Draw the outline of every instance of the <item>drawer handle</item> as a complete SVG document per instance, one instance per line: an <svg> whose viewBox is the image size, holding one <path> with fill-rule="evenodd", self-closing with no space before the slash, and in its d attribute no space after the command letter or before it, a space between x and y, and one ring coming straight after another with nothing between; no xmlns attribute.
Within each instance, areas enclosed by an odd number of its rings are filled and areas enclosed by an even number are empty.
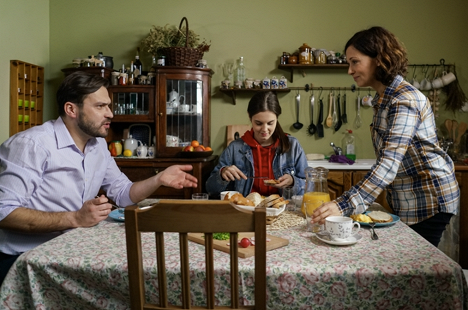
<svg viewBox="0 0 468 310"><path fill-rule="evenodd" d="M159 169L154 169L155 176L156 175L159 173Z"/></svg>

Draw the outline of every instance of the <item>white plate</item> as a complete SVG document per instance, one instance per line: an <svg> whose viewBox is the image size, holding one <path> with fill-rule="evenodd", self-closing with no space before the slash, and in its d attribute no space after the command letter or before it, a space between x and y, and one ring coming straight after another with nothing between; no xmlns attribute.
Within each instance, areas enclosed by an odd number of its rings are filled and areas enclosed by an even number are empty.
<svg viewBox="0 0 468 310"><path fill-rule="evenodd" d="M285 210L286 204L285 204L278 208L266 208L266 215L269 216L277 216L283 212ZM235 205L237 208L250 211L254 211L255 207L250 206L236 205Z"/></svg>
<svg viewBox="0 0 468 310"><path fill-rule="evenodd" d="M351 245L356 243L363 237L358 233L356 233L345 240L341 241L336 241L332 240L327 232L318 232L320 233L316 233L316 237L320 240L326 243L333 245Z"/></svg>

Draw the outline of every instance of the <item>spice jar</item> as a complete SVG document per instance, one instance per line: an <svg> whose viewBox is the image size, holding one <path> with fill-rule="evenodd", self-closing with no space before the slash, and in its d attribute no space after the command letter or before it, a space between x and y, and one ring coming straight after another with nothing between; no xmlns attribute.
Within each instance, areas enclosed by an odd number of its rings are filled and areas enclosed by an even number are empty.
<svg viewBox="0 0 468 310"><path fill-rule="evenodd" d="M288 64L297 64L298 61L297 56L293 55L291 55L288 59Z"/></svg>
<svg viewBox="0 0 468 310"><path fill-rule="evenodd" d="M311 47L309 46L305 43L302 43L304 44L300 47L299 48L299 64L310 64L310 53Z"/></svg>
<svg viewBox="0 0 468 310"><path fill-rule="evenodd" d="M122 85L127 85L127 83L128 75L125 73L120 73L119 79L119 83L117 84Z"/></svg>

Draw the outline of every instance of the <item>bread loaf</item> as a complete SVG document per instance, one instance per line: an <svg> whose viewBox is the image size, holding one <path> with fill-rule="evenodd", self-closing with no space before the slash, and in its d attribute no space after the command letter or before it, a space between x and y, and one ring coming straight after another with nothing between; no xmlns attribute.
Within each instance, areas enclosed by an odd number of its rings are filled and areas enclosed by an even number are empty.
<svg viewBox="0 0 468 310"><path fill-rule="evenodd" d="M379 223L384 223L393 221L393 220L392 216L388 213L381 211L372 211L367 214L374 222Z"/></svg>
<svg viewBox="0 0 468 310"><path fill-rule="evenodd" d="M253 202L255 206L259 205L263 199L261 195L260 194L256 192L253 192L248 195L247 196L246 198Z"/></svg>

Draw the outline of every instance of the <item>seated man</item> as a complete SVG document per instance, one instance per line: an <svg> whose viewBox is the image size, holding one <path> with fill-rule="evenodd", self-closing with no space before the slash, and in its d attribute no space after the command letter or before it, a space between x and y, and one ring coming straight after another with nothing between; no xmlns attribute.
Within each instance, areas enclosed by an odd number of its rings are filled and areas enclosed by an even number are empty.
<svg viewBox="0 0 468 310"><path fill-rule="evenodd" d="M101 187L118 206L128 206L143 200L162 185L179 189L185 187L197 187L197 178L185 172L192 169L192 165L175 165L152 177L142 181L133 183L120 171L115 161L111 156L104 138L108 133L113 114L109 106L111 102L107 92L108 80L96 75L80 72L75 72L64 79L57 93L58 118L14 135L0 146L0 285L9 269L19 255L73 228L94 226L106 218L111 211L111 206L105 196L95 198Z"/></svg>

